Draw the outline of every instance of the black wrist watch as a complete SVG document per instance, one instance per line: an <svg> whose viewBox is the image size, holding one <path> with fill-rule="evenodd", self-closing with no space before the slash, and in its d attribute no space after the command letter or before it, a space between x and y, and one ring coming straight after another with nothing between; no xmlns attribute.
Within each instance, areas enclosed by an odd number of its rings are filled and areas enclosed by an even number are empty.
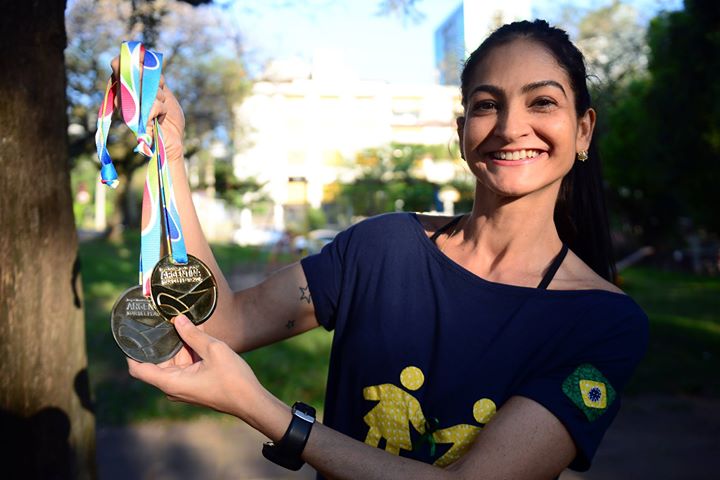
<svg viewBox="0 0 720 480"><path fill-rule="evenodd" d="M307 442L310 432L315 421L316 412L314 408L301 402L296 402L292 408L292 419L288 428L281 440L277 443L269 442L264 443L262 453L265 458L279 465L291 470L296 471L300 469L305 462L301 459L301 455Z"/></svg>

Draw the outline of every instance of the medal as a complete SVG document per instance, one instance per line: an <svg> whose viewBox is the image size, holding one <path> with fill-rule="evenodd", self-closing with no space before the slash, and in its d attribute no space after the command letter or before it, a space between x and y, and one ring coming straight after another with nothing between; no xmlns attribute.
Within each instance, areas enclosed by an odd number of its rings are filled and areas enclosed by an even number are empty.
<svg viewBox="0 0 720 480"><path fill-rule="evenodd" d="M160 363L173 357L180 349L183 344L173 325L157 312L150 301L143 294L142 287L137 285L125 291L118 299L113 307L111 315L111 330L116 343L127 356L140 362Z"/></svg>
<svg viewBox="0 0 720 480"><path fill-rule="evenodd" d="M168 255L160 260L153 270L150 281L151 299L156 310L168 320L182 313L195 324L199 324L208 319L215 309L217 302L217 284L209 268L199 259L191 255L187 255L187 262L183 264L177 263Z"/></svg>
<svg viewBox="0 0 720 480"><path fill-rule="evenodd" d="M217 301L217 284L207 266L197 258L187 254L178 210L172 187L172 179L167 162L163 134L157 118L153 119L153 131L151 136L145 128L160 84L163 55L146 49L141 42L122 42L118 80L111 79L106 89L105 98L98 114L98 126L96 141L103 183L114 188L117 184L117 175L106 147L115 98L119 98L123 120L139 141L136 151L150 158L148 165L143 196L142 215L140 270L140 285L127 290L117 301L112 313L111 326L116 342L128 356L142 362L158 363L173 357L183 344L169 319L184 313L195 325L204 322L214 311ZM163 245L168 256L163 257Z"/></svg>

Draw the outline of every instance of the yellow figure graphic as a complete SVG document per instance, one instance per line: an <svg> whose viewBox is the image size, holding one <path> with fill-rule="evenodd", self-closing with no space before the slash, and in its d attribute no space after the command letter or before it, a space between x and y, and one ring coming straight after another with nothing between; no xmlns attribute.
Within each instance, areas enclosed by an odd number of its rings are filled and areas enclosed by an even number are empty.
<svg viewBox="0 0 720 480"><path fill-rule="evenodd" d="M365 440L366 444L377 447L381 438L386 438L385 450L398 456L401 448L408 451L412 449L409 422L413 425L417 431L423 434L425 430L425 419L419 401L409 393L392 384L384 384L363 388L363 397L367 400L380 401L362 418L370 428ZM411 365L402 370L400 377L401 384L410 391L414 391L420 388L424 382L424 375L420 369Z"/></svg>
<svg viewBox="0 0 720 480"><path fill-rule="evenodd" d="M447 466L459 459L468 449L479 433L483 426L489 422L496 413L496 406L492 400L485 398L476 402L473 406L473 415L475 419L481 426L477 426L466 424L461 424L439 430L433 433L433 437L436 443L453 444L451 448L442 456L434 462L434 465L441 467Z"/></svg>

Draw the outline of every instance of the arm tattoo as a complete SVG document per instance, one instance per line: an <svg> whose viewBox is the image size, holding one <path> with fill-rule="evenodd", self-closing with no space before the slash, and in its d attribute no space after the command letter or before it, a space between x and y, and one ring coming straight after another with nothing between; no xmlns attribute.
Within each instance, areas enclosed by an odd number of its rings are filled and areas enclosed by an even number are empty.
<svg viewBox="0 0 720 480"><path fill-rule="evenodd" d="M295 323L295 320L289 320L286 325L286 327L288 330L294 327Z"/></svg>
<svg viewBox="0 0 720 480"><path fill-rule="evenodd" d="M300 301L301 301L305 300L309 305L311 303L312 299L311 300L311 295L309 290L309 286L306 285L306 287L299 287L299 289L301 294Z"/></svg>

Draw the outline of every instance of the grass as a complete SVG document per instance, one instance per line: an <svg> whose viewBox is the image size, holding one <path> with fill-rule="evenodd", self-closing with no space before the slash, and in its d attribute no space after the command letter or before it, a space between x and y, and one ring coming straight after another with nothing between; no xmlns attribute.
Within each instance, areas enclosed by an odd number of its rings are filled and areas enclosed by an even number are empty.
<svg viewBox="0 0 720 480"><path fill-rule="evenodd" d="M650 319L650 339L647 353L628 387L628 393L662 393L699 395L720 398L720 336L720 277L704 277L683 273L662 271L654 268L641 267L631 269L623 273L623 288L644 308Z"/></svg>
<svg viewBox="0 0 720 480"><path fill-rule="evenodd" d="M643 307L650 317L650 341L647 354L628 386L628 393L677 393L720 397L720 309L720 278L711 278L641 267L623 272L623 288ZM97 419L100 424L121 424L153 418L169 418L180 419L209 414L207 410L168 401L161 392L128 376L124 356L115 344L109 329L109 313L116 298L127 288L137 282L137 262L139 251L139 239L136 232L129 232L122 243L94 240L81 244L80 251L85 298L86 328L90 378L95 400ZM316 329L298 337L242 355L253 369L263 385L287 403L301 400L320 407L323 402L331 339L331 335L322 329ZM226 245L212 245L219 263L227 273L235 269L255 270L268 261L268 254L258 249Z"/></svg>

